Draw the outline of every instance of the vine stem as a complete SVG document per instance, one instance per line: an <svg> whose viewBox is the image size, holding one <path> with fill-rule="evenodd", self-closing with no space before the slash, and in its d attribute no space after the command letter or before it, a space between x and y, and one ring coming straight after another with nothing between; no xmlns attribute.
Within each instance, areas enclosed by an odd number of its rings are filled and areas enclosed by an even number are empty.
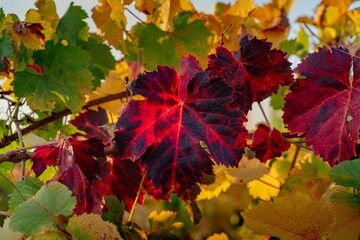
<svg viewBox="0 0 360 240"><path fill-rule="evenodd" d="M136 206L137 203L142 190L144 181L147 175L146 171L143 175L137 194L132 207L129 215L128 222L129 223L131 223L133 216Z"/></svg>
<svg viewBox="0 0 360 240"><path fill-rule="evenodd" d="M13 123L14 123L18 138L19 142L21 148L24 148L25 146L23 141L23 137L21 129L19 124L18 117L19 109L20 105L20 101L16 106L14 113L12 117L12 119ZM22 160L21 163L20 173L20 177L19 180L22 181L24 180L25 170L26 160Z"/></svg>
<svg viewBox="0 0 360 240"><path fill-rule="evenodd" d="M294 156L291 163L290 169L289 171L295 167L296 162L298 155L300 151L300 146L296 144L296 147Z"/></svg>
<svg viewBox="0 0 360 240"><path fill-rule="evenodd" d="M262 113L267 124L270 129L271 127L270 123L263 108L260 102L257 102L260 109Z"/></svg>

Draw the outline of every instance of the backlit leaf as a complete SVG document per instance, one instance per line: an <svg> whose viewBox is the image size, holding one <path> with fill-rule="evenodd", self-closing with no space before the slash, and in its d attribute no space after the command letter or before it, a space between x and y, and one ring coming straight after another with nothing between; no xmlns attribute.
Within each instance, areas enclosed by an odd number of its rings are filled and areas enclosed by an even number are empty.
<svg viewBox="0 0 360 240"><path fill-rule="evenodd" d="M30 199L18 206L16 210L12 215L10 223L10 228L16 231L22 232L29 236L45 231L56 229L58 219L62 216L66 217L71 215L76 202L75 198L71 196L71 191L61 184L57 182L53 182L45 185Z"/></svg>
<svg viewBox="0 0 360 240"><path fill-rule="evenodd" d="M258 234L264 234L278 237L285 240L289 239L320 239L330 227L332 220L329 215L325 206L321 201L313 200L307 195L295 192L295 193L285 195L274 199L274 202L262 202L258 205L252 207L249 211L242 213L246 226Z"/></svg>
<svg viewBox="0 0 360 240"><path fill-rule="evenodd" d="M106 112L103 108L99 107L97 111L92 110L88 110L84 113L80 113L76 118L70 121L70 123L77 127L78 129L83 131L85 132L87 137L90 138L94 138L96 137L102 140L103 144L106 145L110 143L111 137L106 129L104 128L105 124L108 124L108 118Z"/></svg>
<svg viewBox="0 0 360 240"><path fill-rule="evenodd" d="M349 161L345 161L335 166L330 170L329 175L330 179L338 185L344 186L347 187L351 187L360 189L360 160L356 159L356 160Z"/></svg>
<svg viewBox="0 0 360 240"><path fill-rule="evenodd" d="M181 84L181 78L173 68L165 67L158 67L158 71L146 73L133 82L130 90L146 99L142 101L130 101L122 111L121 116L117 123L117 129L115 138L121 159L137 159L141 157L146 166L150 178L156 187L161 187L163 194L173 191L179 193L192 186L196 182L201 182L203 172L210 174L213 163L210 159L210 152L215 162L229 166L236 166L240 158L246 143L247 133L243 125L246 120L241 111L224 107L232 98L232 90L219 80L209 80L209 71L197 73L187 86ZM186 97L178 95L182 91L179 87L187 87L187 93ZM209 153L201 145L200 140L205 143Z"/></svg>
<svg viewBox="0 0 360 240"><path fill-rule="evenodd" d="M197 19L192 21L191 18L193 14L190 12L182 12L173 19L173 23L174 27L173 31L164 31L159 28L155 24L151 23L142 28L139 34L139 46L142 50L141 55L143 58L144 65L150 69L154 69L156 65L178 66L182 57L187 55L190 53L194 55L199 59L205 59L210 49L211 45L207 43L207 38L213 34L205 27L205 23L201 20Z"/></svg>
<svg viewBox="0 0 360 240"><path fill-rule="evenodd" d="M253 141L250 147L256 153L256 157L263 162L265 162L269 159L281 156L281 153L289 149L290 143L284 138L282 136L279 130L275 129L271 129L267 126L263 124L259 124L257 129L254 133L253 137Z"/></svg>
<svg viewBox="0 0 360 240"><path fill-rule="evenodd" d="M120 202L117 197L113 196L106 196L105 199L106 203L105 207L102 212L102 219L111 223L112 223L119 228L121 228L123 217L125 210L125 206L124 202Z"/></svg>
<svg viewBox="0 0 360 240"><path fill-rule="evenodd" d="M84 240L96 240L100 239L107 240L118 240L122 239L115 225L112 224L101 219L101 216L96 214L84 214L82 215L75 215L70 218L66 230L71 234L73 239Z"/></svg>
<svg viewBox="0 0 360 240"><path fill-rule="evenodd" d="M17 97L25 97L31 108L35 110L46 111L51 111L54 107L56 103L63 104L73 111L81 109L85 102L85 94L89 93L92 86L92 82L93 76L89 70L90 58L86 52L75 46L65 46L60 43L54 45L54 42L47 42L45 50L41 50L34 53L35 63L43 70L41 75L33 71L28 71L16 72L14 81L11 83L14 88L14 92Z"/></svg>
<svg viewBox="0 0 360 240"><path fill-rule="evenodd" d="M159 213L155 210L149 214L149 218L148 219L150 227L149 234L150 238L155 238L162 237L171 239L176 238L184 239L184 238L186 234L186 228L183 222L177 222L176 223L175 218L177 214L176 212L168 211L163 211Z"/></svg>
<svg viewBox="0 0 360 240"><path fill-rule="evenodd" d="M112 0L100 0L101 5L96 5L92 10L92 17L101 35L109 44L120 50L125 50L124 39L124 34L127 20L124 14L124 8L120 1Z"/></svg>
<svg viewBox="0 0 360 240"><path fill-rule="evenodd" d="M32 169L38 177L43 172L46 166L58 166L57 172L51 181L59 181L68 187L73 193L77 200L77 204L74 210L75 213L80 214L86 212L100 213L102 204L102 196L100 193L100 189L98 189L93 185L99 180L98 177L102 175L104 162L104 146L99 139L91 138L84 141L76 140L72 138L63 138L58 140L52 145L39 147L35 151L35 155L32 159L33 162Z"/></svg>
<svg viewBox="0 0 360 240"><path fill-rule="evenodd" d="M65 14L60 20L57 26L56 30L58 35L61 40L65 39L68 43L73 45L77 45L83 41L87 41L89 36L88 29L89 28L87 24L84 20L88 17L85 11L78 6L74 6L74 3L72 2L67 10Z"/></svg>
<svg viewBox="0 0 360 240"><path fill-rule="evenodd" d="M2 35L0 38L0 72L4 72L7 74L9 74L10 68L9 70L10 65L7 59L8 58L10 58L14 56L14 46L13 46L11 37L8 34L8 30L4 30L2 31Z"/></svg>
<svg viewBox="0 0 360 240"><path fill-rule="evenodd" d="M224 233L220 233L222 234L214 234L207 238L207 240L229 240L229 237Z"/></svg>
<svg viewBox="0 0 360 240"><path fill-rule="evenodd" d="M232 53L227 49L220 46L216 48L216 54L209 55L209 64L208 68L212 70L211 75L212 78L222 78L225 83L233 88L234 99L231 105L239 106L246 112L250 109L253 102L259 102L276 92L279 87L290 84L293 80L292 73L290 66L291 65L285 57L285 53L276 49L271 49L271 43L255 38L250 39L247 35L241 39L239 51Z"/></svg>
<svg viewBox="0 0 360 240"><path fill-rule="evenodd" d="M360 112L357 107L360 102L359 86L360 78L360 62L358 58L352 57L343 48L329 50L320 48L318 52L311 54L297 67L295 71L303 76L290 86L290 93L286 94L283 119L288 128L292 133L305 134L305 138L307 146L312 146L315 153L321 156L326 161L333 165L348 159L355 155L355 142L358 140L359 128L358 120L360 116ZM353 80L350 82L350 69L353 68ZM355 55L360 57L360 51Z"/></svg>
<svg viewBox="0 0 360 240"><path fill-rule="evenodd" d="M9 203L9 212L14 212L19 205L29 199L33 197L40 188L42 187L43 183L39 179L32 177L28 177L25 181L21 181L16 183L16 185L17 189L16 189L10 194L9 195L10 198Z"/></svg>

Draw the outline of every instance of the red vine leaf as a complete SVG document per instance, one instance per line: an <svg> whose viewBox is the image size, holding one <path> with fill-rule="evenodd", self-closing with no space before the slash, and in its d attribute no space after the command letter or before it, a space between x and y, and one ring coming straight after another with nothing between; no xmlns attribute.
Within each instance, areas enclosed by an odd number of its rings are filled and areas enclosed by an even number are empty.
<svg viewBox="0 0 360 240"><path fill-rule="evenodd" d="M33 164L32 169L35 173L37 177L45 170L46 166L58 166L58 169L55 175L51 181L58 181L64 184L71 190L77 199L77 204L75 210L74 210L76 214L89 213L100 213L102 204L102 196L98 190L93 187L93 183L99 180L97 176L102 176L103 164L105 158L104 151L104 146L99 139L92 138L84 141L79 141L72 138L62 138L52 146L46 146L40 147L35 150L35 155L33 158Z"/></svg>
<svg viewBox="0 0 360 240"><path fill-rule="evenodd" d="M164 195L170 192L180 193L189 188L196 182L201 182L203 172L210 174L213 164L211 157L218 163L228 166L235 166L240 159L246 145L248 134L243 125L246 119L242 111L225 107L232 98L232 89L219 80L209 80L209 71L197 73L187 85L181 84L183 80L173 68L165 67L158 67L157 71L146 73L133 82L131 89L134 93L142 95L145 99L141 101L132 100L124 107L115 132L115 138L121 159L130 159L135 160L141 158L146 166L148 174L156 188L161 188ZM179 94L186 87L187 95Z"/></svg>
<svg viewBox="0 0 360 240"><path fill-rule="evenodd" d="M111 137L107 131L107 130L103 128L104 125L108 123L108 119L106 111L103 108L99 107L97 111L92 110L88 110L84 113L80 113L76 118L70 121L70 123L77 127L80 131L81 130L85 132L87 137L90 138L96 138L94 137L101 139L104 145L106 145L110 143Z"/></svg>
<svg viewBox="0 0 360 240"><path fill-rule="evenodd" d="M284 114L283 117L284 122L292 133L305 134L305 139L308 146L313 146L314 152L322 157L332 165L348 159L355 155L355 142L358 141L360 112L359 108L360 104L360 50L356 54L356 58L349 55L347 51L341 48L331 50L319 48L319 52L311 54L294 70L306 78L298 78L295 83L290 86L290 92L285 98ZM353 79L351 81L350 70L353 66Z"/></svg>
<svg viewBox="0 0 360 240"><path fill-rule="evenodd" d="M270 159L281 156L281 153L289 149L290 143L282 136L280 131L276 129L271 129L267 126L263 124L260 124L257 129L254 133L253 137L253 141L250 147L256 153L256 157L263 162L265 162Z"/></svg>
<svg viewBox="0 0 360 240"><path fill-rule="evenodd" d="M273 93L276 93L280 86L289 85L293 80L292 72L290 67L291 63L285 58L286 54L280 50L276 49L271 49L272 43L255 38L250 39L245 35L240 42L240 47L239 51L232 53L227 49L221 46L216 48L216 54L209 55L209 60L208 67L211 71L211 78L221 78L227 85L232 87L234 92L234 99L231 105L238 106L246 112L250 110L253 102L259 102L268 97Z"/></svg>

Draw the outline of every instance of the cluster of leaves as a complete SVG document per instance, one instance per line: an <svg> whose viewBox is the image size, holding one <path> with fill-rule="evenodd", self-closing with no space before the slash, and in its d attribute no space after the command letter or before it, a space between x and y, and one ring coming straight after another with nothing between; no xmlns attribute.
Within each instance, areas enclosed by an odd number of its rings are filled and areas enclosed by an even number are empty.
<svg viewBox="0 0 360 240"><path fill-rule="evenodd" d="M17 183L9 201L8 217L0 231L0 237L39 239L156 239L161 238L192 239L190 231L201 225L201 206L207 201L215 199L237 187L248 197L246 204L235 209L245 225L257 234L275 236L284 239L338 239L346 236L355 240L360 234L360 200L359 192L360 161L355 159L358 154L357 143L359 139L359 110L360 52L353 49L358 37L350 38L349 34L359 28L355 10L348 12L351 1L342 4L324 0L320 5L318 13L322 20L298 19L305 24L314 24L323 30L319 38L328 44L340 34L342 47L318 48L316 52L307 55L308 46L306 32L302 28L295 40L285 40L289 29L287 15L293 1L277 1L258 7L250 0L240 0L233 4L216 4L214 15L198 14L189 1L169 0L135 1L135 8L147 16L146 23L139 23L128 30L125 12L133 1L100 1L100 5L94 6L92 17L99 31L98 35L90 33L86 21L87 13L72 3L63 17L58 17L53 0L38 0L35 4L38 10L29 10L23 22L16 15L0 13L0 71L6 79L2 87L2 97L12 104L9 108L13 118L2 121L2 147L12 140L10 124L14 122L17 131L24 131L38 122L59 118L63 112L74 113L73 118L65 124L58 121L47 125L57 131L60 125L64 130L62 134L36 133L49 141L34 147L34 153L30 155L32 176ZM259 125L252 134L246 128L247 116L253 105L277 93L281 97L287 91L282 119L288 130L288 137L304 139L304 143L286 139L280 131L268 123ZM132 221L134 206L144 204L147 196L158 201L177 199L188 206L190 224L178 220L179 212L169 210L149 213L147 230ZM291 53L306 57L293 71L287 58ZM122 52L126 60L116 62L105 42ZM31 108L31 116L20 119L19 110L25 103ZM25 149L21 148L4 154L1 159L10 160ZM110 104L102 104L107 95L116 95L117 101ZM336 33L333 39L327 40L330 25ZM226 234L217 234L208 239L227 239ZM111 125L113 114L121 114L115 125ZM321 160L306 153L307 148L311 149ZM89 109L94 101L104 108ZM338 25L332 25L334 11L340 13L335 17ZM346 30L340 32L341 26L353 21ZM123 220L125 212L129 212L129 222ZM129 99L122 108L121 97ZM331 190L335 183L342 191ZM25 125L21 130L18 122Z"/></svg>

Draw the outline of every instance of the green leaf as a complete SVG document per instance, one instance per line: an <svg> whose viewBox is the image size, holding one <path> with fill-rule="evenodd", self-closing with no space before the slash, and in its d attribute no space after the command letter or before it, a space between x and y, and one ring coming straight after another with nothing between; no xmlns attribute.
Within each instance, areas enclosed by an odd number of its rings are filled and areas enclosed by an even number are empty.
<svg viewBox="0 0 360 240"><path fill-rule="evenodd" d="M82 49L88 52L92 59L90 66L90 70L94 76L93 84L93 88L99 87L103 79L107 76L109 71L115 68L115 60L111 53L109 46L105 45L96 35L92 35L87 42L82 42Z"/></svg>
<svg viewBox="0 0 360 240"><path fill-rule="evenodd" d="M340 191L333 193L330 198L331 202L336 203L341 203L347 205L347 206L355 209L360 211L360 194L354 194L347 192L343 191Z"/></svg>
<svg viewBox="0 0 360 240"><path fill-rule="evenodd" d="M289 87L287 86L282 86L284 87L279 87L279 88L276 94L272 94L270 102L270 104L275 110L279 110L283 108L285 101L284 103L284 98L285 94L289 91Z"/></svg>
<svg viewBox="0 0 360 240"><path fill-rule="evenodd" d="M67 227L67 231L71 234L73 239L82 240L96 240L100 239L107 240L112 240L121 239L119 232L117 230L116 226L111 223L103 221L100 215L94 214L84 214L79 216L75 215L69 219L69 222Z"/></svg>
<svg viewBox="0 0 360 240"><path fill-rule="evenodd" d="M32 236L31 239L27 239L30 240L67 240L69 239L65 234L61 232L51 231L47 231L47 232L37 235Z"/></svg>
<svg viewBox="0 0 360 240"><path fill-rule="evenodd" d="M50 111L54 108L56 103L63 104L73 112L80 110L85 103L85 95L89 93L92 88L92 84L93 76L88 68L90 64L91 58L85 51L75 46L65 46L60 43L54 45L53 41L48 41L45 46L45 50L41 50L34 52L34 57L36 64L38 64L42 70L42 75L30 70L15 73L15 78L11 85L14 87L14 92L17 97L25 97L29 105L33 110Z"/></svg>
<svg viewBox="0 0 360 240"><path fill-rule="evenodd" d="M341 162L340 164L334 166L329 173L329 175L330 179L338 185L341 185L347 187L351 187L360 189L360 159L354 160Z"/></svg>
<svg viewBox="0 0 360 240"><path fill-rule="evenodd" d="M200 20L190 21L192 14L191 12L182 12L174 18L173 22L174 28L174 32L167 32L163 31L154 24L152 23L143 28L139 35L139 47L143 50L142 54L144 63L149 69L154 69L156 65L165 65L177 67L179 64L182 57L190 53L194 55L201 60L207 60L207 55L211 46L207 42L207 38L213 34L205 27L205 23Z"/></svg>
<svg viewBox="0 0 360 240"><path fill-rule="evenodd" d="M105 221L107 221L114 224L115 225L119 228L121 228L122 222L123 217L125 209L125 205L124 202L120 202L117 197L113 196L105 196L106 204L107 211L103 211L102 214L102 219Z"/></svg>
<svg viewBox="0 0 360 240"><path fill-rule="evenodd" d="M8 210L10 213L15 211L18 206L35 195L40 189L43 185L43 182L36 178L32 177L28 177L25 181L21 181L16 183L16 185L17 189L16 189L10 194L9 195L10 198L9 203L9 210Z"/></svg>
<svg viewBox="0 0 360 240"><path fill-rule="evenodd" d="M49 184L44 186L36 193L34 197L19 205L11 217L10 228L16 231L22 232L29 236L47 231L54 230L57 228L57 223L63 216L67 217L71 215L76 203L75 197L71 196L72 192L65 186L58 182L52 182Z"/></svg>
<svg viewBox="0 0 360 240"><path fill-rule="evenodd" d="M2 36L0 39L0 59L2 59L5 57L13 57L14 55L14 47L12 43L12 39L8 34L8 29L7 31L6 29L2 31Z"/></svg>
<svg viewBox="0 0 360 240"><path fill-rule="evenodd" d="M0 30L3 31L1 30L5 27L3 26L5 22L5 17L6 17L4 12L3 9L4 8L0 8Z"/></svg>
<svg viewBox="0 0 360 240"><path fill-rule="evenodd" d="M87 41L89 36L89 31L88 33L89 28L87 24L84 20L89 17L86 12L78 6L74 6L74 3L72 2L64 16L61 18L57 27L57 32L60 39L65 39L69 43L73 45L77 45L83 41Z"/></svg>
<svg viewBox="0 0 360 240"><path fill-rule="evenodd" d="M17 240L22 239L22 234L20 232L16 232L12 230L9 228L10 218L6 218L2 227L0 227L0 239L13 240Z"/></svg>

